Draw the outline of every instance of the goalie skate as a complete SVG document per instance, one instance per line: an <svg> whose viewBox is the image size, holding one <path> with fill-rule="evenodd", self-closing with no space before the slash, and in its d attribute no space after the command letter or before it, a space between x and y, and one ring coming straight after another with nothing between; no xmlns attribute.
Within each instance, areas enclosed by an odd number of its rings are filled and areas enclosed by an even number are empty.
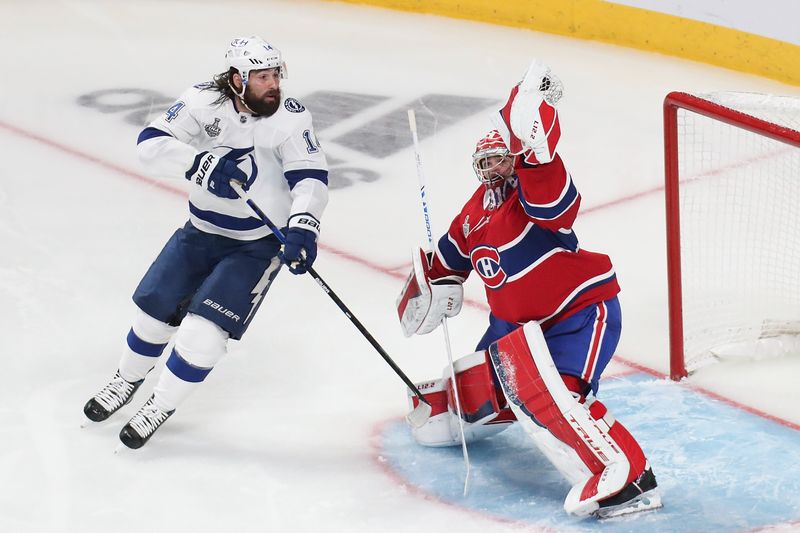
<svg viewBox="0 0 800 533"><path fill-rule="evenodd" d="M96 422L100 422L105 420L118 410L129 402L144 380L129 382L120 376L118 371L109 383L99 392L94 396L88 400L84 407L84 414L90 420Z"/></svg>
<svg viewBox="0 0 800 533"><path fill-rule="evenodd" d="M154 398L152 395L150 398L121 430L119 437L122 443L129 448L134 449L140 448L151 438L154 433L175 411L163 411L154 404Z"/></svg>
<svg viewBox="0 0 800 533"><path fill-rule="evenodd" d="M652 470L648 467L637 479L627 485L624 489L614 496L599 502L599 508L592 514L600 519L613 518L656 509L662 507L661 497L657 487L657 483Z"/></svg>

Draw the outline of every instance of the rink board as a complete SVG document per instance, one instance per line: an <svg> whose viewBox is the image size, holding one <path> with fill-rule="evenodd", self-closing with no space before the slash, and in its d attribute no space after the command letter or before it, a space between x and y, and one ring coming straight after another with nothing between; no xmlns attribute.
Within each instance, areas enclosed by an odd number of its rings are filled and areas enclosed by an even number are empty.
<svg viewBox="0 0 800 533"><path fill-rule="evenodd" d="M615 416L627 426L640 442L649 458L660 486L664 506L661 510L610 520L578 519L567 516L561 508L569 486L540 454L517 424L498 435L469 446L472 469L469 495L462 496L465 467L460 447L437 449L421 447L414 442L404 421L385 424L379 438L379 460L408 484L439 500L502 520L561 531L592 531L615 532L644 531L677 533L702 531L731 532L751 531L768 525L795 522L800 518L800 435L796 430L727 405L669 381L655 379L642 373L603 381L600 397Z"/></svg>

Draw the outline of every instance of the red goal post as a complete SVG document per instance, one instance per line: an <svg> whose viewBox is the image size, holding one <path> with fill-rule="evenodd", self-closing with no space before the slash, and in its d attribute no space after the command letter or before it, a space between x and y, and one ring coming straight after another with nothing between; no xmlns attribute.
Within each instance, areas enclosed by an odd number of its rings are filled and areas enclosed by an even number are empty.
<svg viewBox="0 0 800 533"><path fill-rule="evenodd" d="M764 339L800 334L800 99L750 93L717 93L700 95L672 91L664 100L665 183L670 355L670 378L678 380L737 345L745 352L755 352Z"/></svg>

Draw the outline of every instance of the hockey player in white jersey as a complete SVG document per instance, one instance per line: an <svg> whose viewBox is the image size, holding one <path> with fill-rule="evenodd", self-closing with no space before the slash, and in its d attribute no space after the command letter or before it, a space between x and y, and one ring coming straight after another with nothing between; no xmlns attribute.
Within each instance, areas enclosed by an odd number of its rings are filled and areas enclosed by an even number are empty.
<svg viewBox="0 0 800 533"><path fill-rule="evenodd" d="M165 113L143 130L138 139L138 155L143 166L153 176L186 179L193 183L189 199L189 221L172 235L137 287L132 298L138 307L116 374L106 386L85 404L84 413L91 421L103 421L129 402L171 339L175 342L150 398L120 431L120 439L129 448L140 448L225 355L228 339L241 339L283 263L293 274L304 274L316 257L321 215L328 201L327 162L315 136L310 113L297 99L282 95L281 82L287 71L280 52L258 36L232 40L225 55L227 70L209 82L187 89ZM286 239L284 247L230 187L231 180L239 182L277 225L282 226Z"/></svg>

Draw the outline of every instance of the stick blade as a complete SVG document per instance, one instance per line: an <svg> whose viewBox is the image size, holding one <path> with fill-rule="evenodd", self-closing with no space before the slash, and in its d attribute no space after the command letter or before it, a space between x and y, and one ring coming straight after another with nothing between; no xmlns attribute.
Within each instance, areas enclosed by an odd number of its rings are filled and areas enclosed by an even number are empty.
<svg viewBox="0 0 800 533"><path fill-rule="evenodd" d="M406 415L406 419L410 425L416 428L422 427L427 421L431 415L432 409L428 403L420 401L414 409Z"/></svg>

